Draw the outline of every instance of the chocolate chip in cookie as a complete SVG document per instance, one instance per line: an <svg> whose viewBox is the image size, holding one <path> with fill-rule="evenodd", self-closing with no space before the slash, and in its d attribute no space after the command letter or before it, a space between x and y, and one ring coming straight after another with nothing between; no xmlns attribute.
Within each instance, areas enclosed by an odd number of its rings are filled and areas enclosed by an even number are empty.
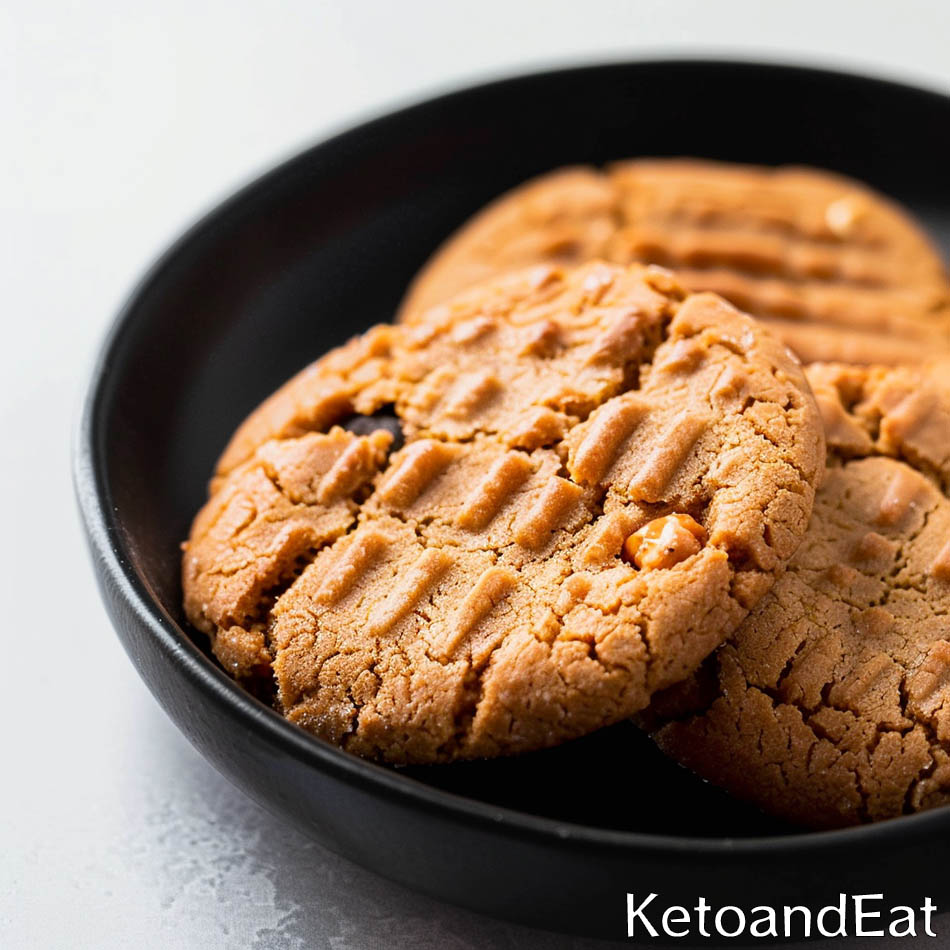
<svg viewBox="0 0 950 950"><path fill-rule="evenodd" d="M338 423L342 428L357 435L364 436L377 431L385 431L391 435L390 451L398 451L405 443L404 435L400 421L394 410L394 407L385 407L371 415L354 414Z"/></svg>

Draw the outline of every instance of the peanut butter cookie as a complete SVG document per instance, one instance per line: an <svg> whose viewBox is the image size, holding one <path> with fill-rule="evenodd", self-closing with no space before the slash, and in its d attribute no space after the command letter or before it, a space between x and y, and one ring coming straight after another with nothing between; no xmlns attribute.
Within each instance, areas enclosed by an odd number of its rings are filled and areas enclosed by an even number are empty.
<svg viewBox="0 0 950 950"><path fill-rule="evenodd" d="M661 269L591 264L570 273L545 266L469 291L418 327L380 326L314 363L272 396L242 425L221 458L209 501L195 519L182 561L186 613L233 676L265 693L271 685L277 708L293 722L357 754L403 764L513 753L556 744L630 715L645 706L654 692L687 676L736 627L772 584L804 533L825 456L820 417L799 365L769 332L712 294L687 295Z"/></svg>
<svg viewBox="0 0 950 950"><path fill-rule="evenodd" d="M399 316L406 322L419 322L427 310L460 289L512 267L542 262L578 262L599 258L620 263L642 261L672 267L687 288L717 292L741 308L768 321L802 359L894 364L927 361L938 351L950 349L950 285L938 253L909 215L889 200L854 181L826 172L802 168L772 169L689 160L637 160L615 164L603 172L585 168L562 169L532 181L501 197L460 229L426 265L408 292Z"/></svg>
<svg viewBox="0 0 950 950"><path fill-rule="evenodd" d="M806 536L783 576L725 646L693 678L657 697L646 718L665 752L714 783L772 813L805 825L826 828L888 818L950 803L950 395L946 374L930 368L874 369L815 364L808 373L825 420L829 463Z"/></svg>

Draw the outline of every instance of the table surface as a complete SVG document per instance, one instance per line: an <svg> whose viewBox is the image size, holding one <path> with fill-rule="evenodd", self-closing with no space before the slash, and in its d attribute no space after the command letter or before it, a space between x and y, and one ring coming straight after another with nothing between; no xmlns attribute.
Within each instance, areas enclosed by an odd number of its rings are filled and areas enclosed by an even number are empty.
<svg viewBox="0 0 950 950"><path fill-rule="evenodd" d="M605 946L507 925L434 902L377 877L299 837L232 787L195 753L144 689L108 627L83 550L69 482L70 438L90 361L112 314L142 268L184 225L264 167L341 126L399 103L466 82L541 66L636 56L719 54L832 64L950 89L950 3L799 0L794 4L693 0L483 0L476 6L437 2L186 2L42 4L13 1L0 8L0 103L8 135L1 159L0 204L3 214L2 480L6 542L0 554L8 607L6 673L2 692L6 778L0 785L0 942L4 947L201 948L544 948ZM18 643L29 651L21 666L11 648Z"/></svg>

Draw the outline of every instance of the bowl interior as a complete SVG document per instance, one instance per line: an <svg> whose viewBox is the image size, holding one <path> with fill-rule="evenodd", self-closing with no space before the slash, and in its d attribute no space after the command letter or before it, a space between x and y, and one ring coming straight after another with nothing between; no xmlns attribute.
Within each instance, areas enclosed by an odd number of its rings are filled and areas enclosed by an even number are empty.
<svg viewBox="0 0 950 950"><path fill-rule="evenodd" d="M180 611L179 546L205 493L206 480L231 431L260 400L311 359L375 322L389 320L410 278L442 238L487 200L526 178L557 166L636 156L687 155L762 163L805 163L832 168L865 180L911 206L945 248L950 249L950 100L935 94L833 73L751 65L677 62L612 65L531 76L455 93L385 117L311 149L246 189L198 225L161 261L133 298L108 351L109 372L102 378L95 429L108 497L128 562L161 609L179 626L182 639L205 651L204 638L190 631ZM517 759L404 770L418 780L460 794L531 813L614 829L709 837L794 833L792 829L741 805L667 760L633 726L622 724L586 739Z"/></svg>

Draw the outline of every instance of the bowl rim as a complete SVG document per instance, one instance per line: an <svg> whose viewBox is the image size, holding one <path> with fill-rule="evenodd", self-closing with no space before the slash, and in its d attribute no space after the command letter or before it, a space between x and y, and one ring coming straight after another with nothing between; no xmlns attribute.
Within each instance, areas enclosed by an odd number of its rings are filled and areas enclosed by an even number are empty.
<svg viewBox="0 0 950 950"><path fill-rule="evenodd" d="M184 629L161 607L133 566L111 498L104 448L105 417L114 358L135 323L137 309L184 253L251 199L292 178L318 155L355 143L358 137L379 132L433 106L442 107L458 104L467 97L557 77L629 70L733 70L848 83L929 99L939 108L950 108L950 95L897 80L823 66L727 57L668 56L618 59L512 73L484 82L471 82L399 106L358 121L307 146L252 178L185 228L150 265L125 298L104 337L87 380L81 415L73 440L73 485L91 554L110 587L155 640L175 669L273 747L372 795L385 795L412 809L434 812L449 820L559 846L592 847L713 858L791 855L836 849L843 845L881 845L898 838L905 843L909 833L919 838L948 826L950 807L842 829L746 837L677 836L605 828L544 817L449 792L351 754L299 728L247 693L199 649Z"/></svg>

